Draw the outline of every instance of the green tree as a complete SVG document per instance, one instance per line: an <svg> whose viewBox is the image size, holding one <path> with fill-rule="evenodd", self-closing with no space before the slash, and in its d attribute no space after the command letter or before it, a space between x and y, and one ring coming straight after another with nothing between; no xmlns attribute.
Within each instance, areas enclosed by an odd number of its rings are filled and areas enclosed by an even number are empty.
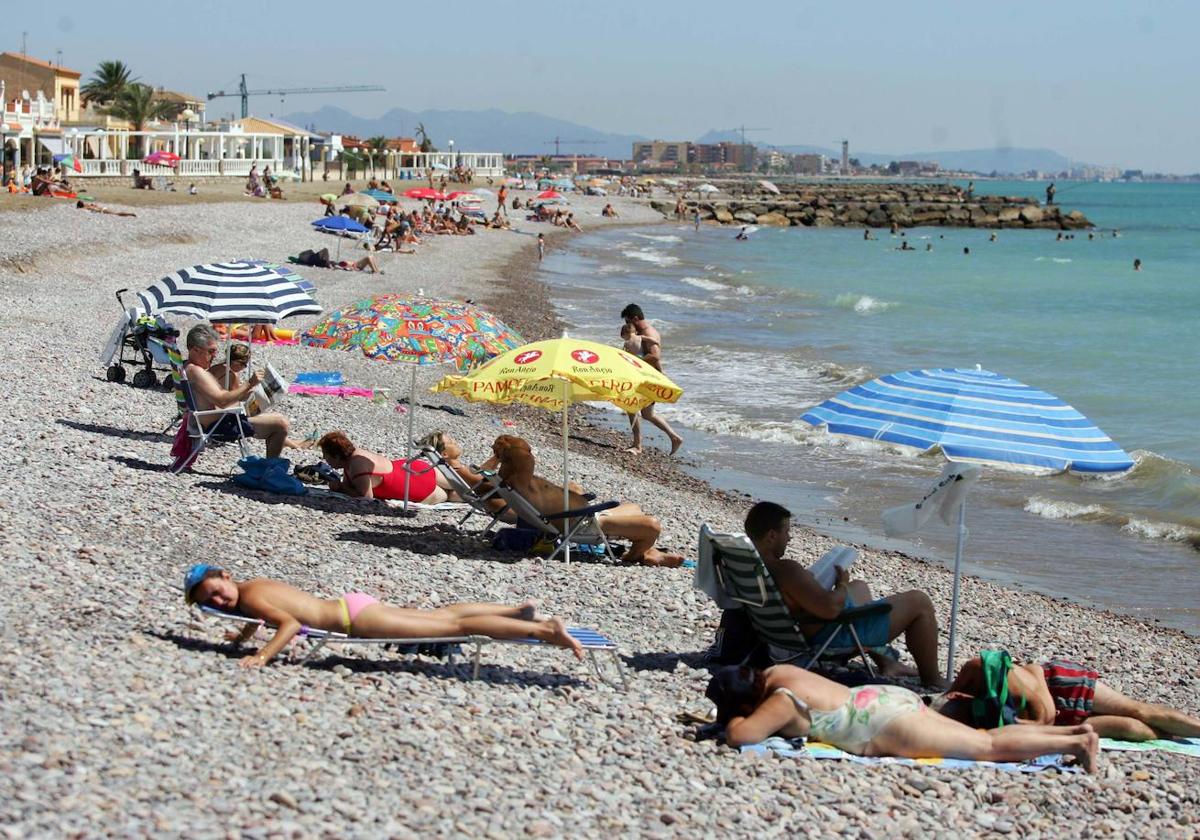
<svg viewBox="0 0 1200 840"><path fill-rule="evenodd" d="M437 151L428 136L423 123L418 123L415 130L420 139L419 146L421 152L425 153Z"/></svg>
<svg viewBox="0 0 1200 840"><path fill-rule="evenodd" d="M129 122L135 132L143 131L146 124L157 119L168 119L173 105L156 98L156 93L151 86L133 81L122 89L106 112ZM142 138L133 138L136 142L136 156L140 158L142 154Z"/></svg>
<svg viewBox="0 0 1200 840"><path fill-rule="evenodd" d="M371 137L366 140L372 173L374 174L377 160L381 159L385 159L388 141L387 137L380 135Z"/></svg>
<svg viewBox="0 0 1200 840"><path fill-rule="evenodd" d="M82 86L81 93L83 101L106 105L114 102L127 87L137 82L136 78L132 76L129 67L119 60L100 62L92 77Z"/></svg>

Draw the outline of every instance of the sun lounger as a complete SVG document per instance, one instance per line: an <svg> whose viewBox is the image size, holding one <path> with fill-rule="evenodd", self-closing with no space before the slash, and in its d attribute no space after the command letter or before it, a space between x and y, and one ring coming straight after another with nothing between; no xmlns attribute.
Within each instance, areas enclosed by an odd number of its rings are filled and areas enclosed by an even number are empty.
<svg viewBox="0 0 1200 840"><path fill-rule="evenodd" d="M620 502L616 500L595 504L579 509L563 511L551 514L544 514L516 490L502 481L497 486L497 492L516 516L519 523L532 528L557 541L556 547L547 559L552 560L570 544L593 546L603 545L607 557L614 563L617 559L600 525L598 514L619 506ZM562 527L566 523L565 532Z"/></svg>
<svg viewBox="0 0 1200 840"><path fill-rule="evenodd" d="M472 646L472 679L477 679L480 671L482 650L486 644L510 644L551 647L536 639L496 639L485 636L473 636L406 638L366 638L302 627L297 636L304 648L299 654L293 653L293 661L305 662L323 648L332 645L394 645L404 647L431 645ZM598 631L587 628L569 627L568 631L583 647L592 671L598 680L614 685L618 684L605 674L610 669L601 667L599 654L608 654L623 689L628 691L628 679L618 653L617 643ZM205 605L195 605L199 612L212 618L274 629L272 625L260 620L221 610Z"/></svg>
<svg viewBox="0 0 1200 840"><path fill-rule="evenodd" d="M830 634L824 644L814 647L803 634L796 619L791 615L772 577L751 541L743 534L717 534L705 522L700 529L700 552L703 564L710 556L713 569L727 598L746 611L757 635L768 647L769 654L775 662L788 662L799 659L808 670L822 658L843 659L857 655L861 657L871 677L875 677L874 667L856 632L853 622L862 617L891 612L891 604L879 603L849 608L827 623L848 629L855 644L849 650L831 648L831 642L837 633Z"/></svg>
<svg viewBox="0 0 1200 840"><path fill-rule="evenodd" d="M431 447L425 446L419 449L420 457L433 464L453 492L470 507L457 524L461 530L474 514L488 518L488 523L480 533L480 538L488 538L500 518L508 509L507 504L495 509L489 505L499 497L497 484L484 480L473 486L467 483L458 472L453 469L441 454Z"/></svg>

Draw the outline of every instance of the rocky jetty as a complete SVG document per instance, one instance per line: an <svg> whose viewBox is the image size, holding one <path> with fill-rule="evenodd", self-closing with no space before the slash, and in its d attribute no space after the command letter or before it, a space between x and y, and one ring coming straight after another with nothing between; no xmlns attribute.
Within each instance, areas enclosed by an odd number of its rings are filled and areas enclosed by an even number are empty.
<svg viewBox="0 0 1200 840"><path fill-rule="evenodd" d="M684 199L689 219L698 206L702 220L728 224L752 224L774 226L904 228L926 226L1073 230L1092 227L1092 222L1079 210L1068 211L1058 205L1042 206L1029 197L978 195L968 198L964 188L948 184L805 183L780 185L778 196L751 184L728 185L711 198ZM675 201L655 200L653 206L668 217L676 211Z"/></svg>

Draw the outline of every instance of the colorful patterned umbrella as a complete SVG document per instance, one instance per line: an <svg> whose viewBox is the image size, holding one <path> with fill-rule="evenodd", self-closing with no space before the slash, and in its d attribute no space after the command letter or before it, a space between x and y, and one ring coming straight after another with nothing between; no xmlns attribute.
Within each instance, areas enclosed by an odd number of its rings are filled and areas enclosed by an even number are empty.
<svg viewBox="0 0 1200 840"><path fill-rule="evenodd" d="M368 358L419 365L451 363L462 372L525 343L521 336L494 316L470 304L454 301L405 297L398 295L381 295L355 302L335 312L328 318L303 333L301 344L328 349L348 350L359 349Z"/></svg>
<svg viewBox="0 0 1200 840"><path fill-rule="evenodd" d="M456 301L406 297L388 294L357 301L335 312L328 318L300 335L300 344L334 350L360 350L367 358L412 365L406 445L406 461L412 441L416 399L416 369L418 365L452 364L462 372L525 343L521 336L494 316L470 304ZM408 484L406 480L405 507L406 512Z"/></svg>
<svg viewBox="0 0 1200 840"><path fill-rule="evenodd" d="M53 161L65 167L70 167L77 172L82 172L82 166L78 159L72 154L57 154L53 156Z"/></svg>

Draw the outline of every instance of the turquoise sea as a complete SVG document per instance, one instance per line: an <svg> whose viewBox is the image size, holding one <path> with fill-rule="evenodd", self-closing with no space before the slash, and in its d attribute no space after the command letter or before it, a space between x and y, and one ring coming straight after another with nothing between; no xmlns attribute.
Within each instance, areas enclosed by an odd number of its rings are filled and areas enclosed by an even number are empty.
<svg viewBox="0 0 1200 840"><path fill-rule="evenodd" d="M862 229L760 229L746 242L734 242L734 228L665 225L608 230L579 237L547 256L542 271L563 317L579 335L617 344L618 313L626 302L639 302L664 334L665 371L686 389L678 405L661 407L662 414L683 427L691 467L715 483L787 503L800 519L848 539L901 547L944 559L954 546L950 531L925 533L915 544L884 540L878 511L919 497L941 466L940 457L920 457L829 436L798 420L804 409L866 378L910 368L981 366L1058 395L1088 416L1136 458L1137 466L1120 479L1030 478L989 469L971 501L966 565L970 572L1165 622L1200 635L1200 394L1196 318L1200 295L1200 185L1059 183L1057 199L1065 208L1083 210L1098 228L1058 242L1054 231L999 231L993 243L987 230L919 228L904 232L915 251L897 251L902 239L876 230L877 241L864 241ZM976 193L1043 196L1044 183L977 181ZM666 444L656 430L649 430L650 444Z"/></svg>

